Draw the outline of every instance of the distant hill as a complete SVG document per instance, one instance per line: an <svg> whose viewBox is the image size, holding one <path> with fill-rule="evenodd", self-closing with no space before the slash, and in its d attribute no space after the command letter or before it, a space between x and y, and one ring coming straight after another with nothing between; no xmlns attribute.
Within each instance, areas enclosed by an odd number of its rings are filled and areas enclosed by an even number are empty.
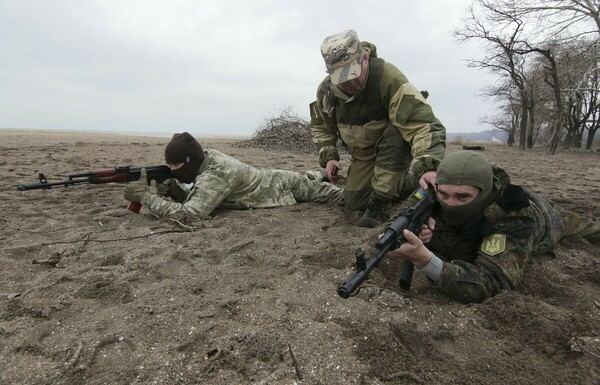
<svg viewBox="0 0 600 385"><path fill-rule="evenodd" d="M465 141L493 142L502 143L506 143L507 139L507 133L498 131L490 130L480 131L482 132L458 133L453 133L447 132L447 141L450 142L457 139L461 139Z"/></svg>

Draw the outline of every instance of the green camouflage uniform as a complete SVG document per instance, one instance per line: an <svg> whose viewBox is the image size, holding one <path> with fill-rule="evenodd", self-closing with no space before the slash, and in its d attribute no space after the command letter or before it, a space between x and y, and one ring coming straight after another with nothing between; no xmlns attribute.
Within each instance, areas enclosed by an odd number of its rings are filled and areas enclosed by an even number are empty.
<svg viewBox="0 0 600 385"><path fill-rule="evenodd" d="M390 200L398 198L403 192L412 191L416 186L416 181L425 172L436 169L445 153L445 128L434 115L431 107L422 95L395 66L377 57L375 45L362 41L362 48L369 52L369 72L365 88L350 97L333 85L328 75L318 88L316 101L311 104L311 128L314 142L319 146L319 160L323 168L330 159L340 160L336 144L339 137L352 157L345 188L345 205L350 209L357 210L366 208L373 188L380 195Z"/></svg>
<svg viewBox="0 0 600 385"><path fill-rule="evenodd" d="M433 218L437 221L432 240L426 246L436 255L444 261L441 278L431 283L448 295L464 302L480 302L495 295L502 290L514 289L522 279L525 267L532 255L551 250L561 238L579 235L594 243L600 243L600 224L591 217L583 217L560 208L539 195L510 184L510 178L504 170L494 166L494 200L483 212L481 216L469 221L461 228L454 228L444 223L439 212L439 204L434 209ZM411 204L410 199L402 206Z"/></svg>
<svg viewBox="0 0 600 385"><path fill-rule="evenodd" d="M151 193L145 194L141 203L157 216L185 214L189 214L205 218L218 207L234 209L268 208L291 205L301 202L339 203L343 202L343 190L329 183L321 182L322 176L319 172L308 172L304 174L292 171L255 168L216 150L209 150L205 151L205 157L193 187L182 202L174 202Z"/></svg>

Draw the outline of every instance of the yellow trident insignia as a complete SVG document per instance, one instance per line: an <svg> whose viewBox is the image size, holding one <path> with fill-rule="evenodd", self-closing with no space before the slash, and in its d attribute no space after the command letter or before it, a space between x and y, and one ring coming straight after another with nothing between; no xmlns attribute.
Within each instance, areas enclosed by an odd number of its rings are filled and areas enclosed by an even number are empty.
<svg viewBox="0 0 600 385"><path fill-rule="evenodd" d="M492 234L483 239L481 247L481 251L486 254L490 256L494 256L499 254L505 251L506 247L506 234Z"/></svg>

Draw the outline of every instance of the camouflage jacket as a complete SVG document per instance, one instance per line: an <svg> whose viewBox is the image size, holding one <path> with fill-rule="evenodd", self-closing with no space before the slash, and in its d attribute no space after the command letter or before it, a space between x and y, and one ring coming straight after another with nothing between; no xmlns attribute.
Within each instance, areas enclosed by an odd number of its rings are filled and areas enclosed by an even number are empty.
<svg viewBox="0 0 600 385"><path fill-rule="evenodd" d="M424 96L408 80L403 73L394 66L377 57L375 45L363 41L363 46L369 53L369 73L365 88L350 97L331 84L327 76L318 87L317 100L311 104L311 129L314 143L318 144L320 165L324 167L330 159L340 160L336 145L339 136L350 154L355 158L372 156L377 142L386 128L391 125L397 127L403 137L411 146L412 161L410 172L418 177L424 172L436 169L444 154L445 148L445 128L435 116Z"/></svg>
<svg viewBox="0 0 600 385"><path fill-rule="evenodd" d="M481 302L503 290L514 289L522 279L524 270L532 255L552 249L560 238L563 225L560 214L553 204L538 195L511 184L508 174L503 170L494 166L494 200L478 217L471 220L461 228L453 227L444 223L439 211L439 205L435 205L432 217L437 221L432 240L426 246L444 261L441 278L431 283L448 295L464 302Z"/></svg>
<svg viewBox="0 0 600 385"><path fill-rule="evenodd" d="M342 199L343 191L337 187L328 183L306 182L311 178L297 172L282 170L256 168L218 151L211 149L205 151L205 158L192 188L183 202L174 202L152 193L145 193L142 203L156 216L189 214L205 218L218 207L234 209L265 208L293 205L297 203L297 196L311 201L330 202L336 202ZM312 178L317 179L317 175Z"/></svg>

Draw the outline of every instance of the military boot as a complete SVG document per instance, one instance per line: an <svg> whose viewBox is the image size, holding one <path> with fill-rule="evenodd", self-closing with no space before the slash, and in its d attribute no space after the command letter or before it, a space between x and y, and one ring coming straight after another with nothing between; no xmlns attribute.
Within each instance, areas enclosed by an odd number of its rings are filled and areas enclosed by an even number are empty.
<svg viewBox="0 0 600 385"><path fill-rule="evenodd" d="M382 224L388 220L390 215L391 203L388 199L374 192L373 192L367 208L359 220L357 224L360 227L372 228Z"/></svg>

